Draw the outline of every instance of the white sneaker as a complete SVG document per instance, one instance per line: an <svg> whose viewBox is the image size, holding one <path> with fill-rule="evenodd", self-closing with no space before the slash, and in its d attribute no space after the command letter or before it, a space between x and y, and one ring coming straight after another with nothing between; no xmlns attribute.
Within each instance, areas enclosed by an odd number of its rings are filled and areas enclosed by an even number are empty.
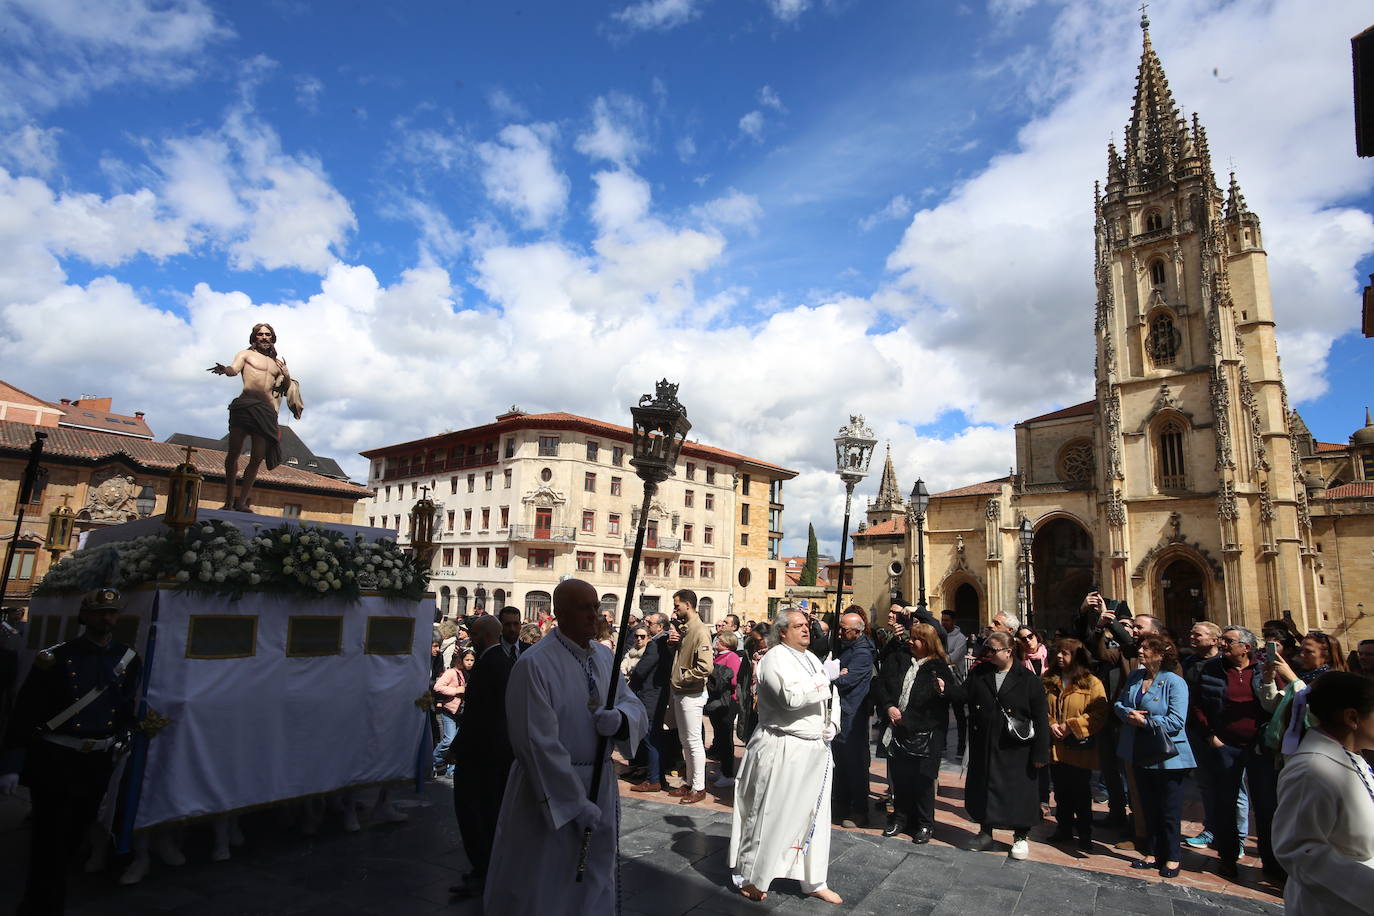
<svg viewBox="0 0 1374 916"><path fill-rule="evenodd" d="M1010 854L1010 858L1017 860L1024 860L1028 858L1029 846L1027 839L1015 839L1011 847Z"/></svg>
<svg viewBox="0 0 1374 916"><path fill-rule="evenodd" d="M732 788L736 783L736 779L732 777L721 777L714 782L714 787L719 789Z"/></svg>

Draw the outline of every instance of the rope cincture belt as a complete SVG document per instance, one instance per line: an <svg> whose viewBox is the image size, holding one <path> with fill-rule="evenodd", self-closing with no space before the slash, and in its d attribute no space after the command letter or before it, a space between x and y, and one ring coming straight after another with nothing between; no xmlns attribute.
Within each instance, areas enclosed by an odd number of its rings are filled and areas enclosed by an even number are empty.
<svg viewBox="0 0 1374 916"><path fill-rule="evenodd" d="M110 737L98 739L85 739L62 735L52 734L46 734L42 736L44 741L83 753L90 753L109 749L116 741L116 737Z"/></svg>

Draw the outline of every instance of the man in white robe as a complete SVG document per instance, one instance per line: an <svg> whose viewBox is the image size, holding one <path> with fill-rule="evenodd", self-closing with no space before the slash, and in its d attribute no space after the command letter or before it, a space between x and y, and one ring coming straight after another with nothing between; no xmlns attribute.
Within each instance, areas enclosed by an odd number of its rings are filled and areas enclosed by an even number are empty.
<svg viewBox="0 0 1374 916"><path fill-rule="evenodd" d="M762 900L774 878L798 879L805 893L836 905L843 900L827 886L830 832L832 762L829 745L838 724L838 711L832 683L839 675L838 659L823 663L808 651L810 632L807 616L798 611L785 611L773 625L779 642L765 653L757 667L758 724L747 745L736 787L729 862L737 888L749 899Z"/></svg>
<svg viewBox="0 0 1374 916"><path fill-rule="evenodd" d="M604 707L613 661L612 651L594 641L598 619L599 593L584 580L568 579L558 585L552 598L558 627L521 655L507 684L506 706L510 741L515 756L500 814L484 894L484 912L504 916L618 913L618 849L619 799L613 766L606 760L596 804L587 799L600 735L637 746L647 729L647 714L636 696L622 681L613 711ZM593 833L583 881L575 880L585 830Z"/></svg>

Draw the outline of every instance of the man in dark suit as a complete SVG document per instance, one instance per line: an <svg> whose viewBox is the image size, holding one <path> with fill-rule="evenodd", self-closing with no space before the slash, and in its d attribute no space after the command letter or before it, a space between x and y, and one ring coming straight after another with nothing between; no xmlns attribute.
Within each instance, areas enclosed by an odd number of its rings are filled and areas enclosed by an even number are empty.
<svg viewBox="0 0 1374 916"><path fill-rule="evenodd" d="M500 649L513 663L527 647L519 638L522 621L522 616L520 610L513 606L506 606L501 609L498 615L500 623Z"/></svg>
<svg viewBox="0 0 1374 916"><path fill-rule="evenodd" d="M628 678L629 686L640 700L649 716L650 726L643 745L646 767L645 779L630 788L636 792L657 792L662 790L662 757L668 733L664 731L663 724L669 700L669 680L676 651L668 644L669 635L667 615L661 612L648 614L645 625L650 638L643 654Z"/></svg>
<svg viewBox="0 0 1374 916"><path fill-rule="evenodd" d="M876 649L866 632L866 622L861 615L848 611L839 620L839 637L834 643L834 652L841 665L840 677L833 683L839 694L841 713L839 727L831 745L834 768L832 799L833 814L844 827L868 827L870 708L869 694L876 663Z"/></svg>
<svg viewBox="0 0 1374 916"><path fill-rule="evenodd" d="M477 659L467 678L464 710L451 748L456 766L454 782L454 807L465 851L472 866L462 883L449 889L455 894L469 897L482 895L507 779L513 760L513 752L509 741L505 704L508 679L515 663L502 638L508 608L501 611L501 622L489 616L482 616L473 622L470 633Z"/></svg>

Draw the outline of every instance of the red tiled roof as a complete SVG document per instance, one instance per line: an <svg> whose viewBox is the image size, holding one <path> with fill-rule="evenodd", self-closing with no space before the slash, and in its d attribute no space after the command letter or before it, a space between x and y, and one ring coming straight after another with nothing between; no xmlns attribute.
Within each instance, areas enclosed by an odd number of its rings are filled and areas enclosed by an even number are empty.
<svg viewBox="0 0 1374 916"><path fill-rule="evenodd" d="M442 447L450 442L477 439L519 429L573 429L605 436L628 443L632 441L633 432L630 428L565 412L551 412L540 414L505 414L494 423L360 452L361 456L370 459L398 454L428 447ZM774 464L715 447L689 441L681 449L684 456L702 457L731 465L750 464L774 472L786 479L795 477L797 472Z"/></svg>
<svg viewBox="0 0 1374 916"><path fill-rule="evenodd" d="M1091 415L1094 411L1096 401L1090 400L1085 402L1021 421L1018 425L1065 418Z"/></svg>
<svg viewBox="0 0 1374 916"><path fill-rule="evenodd" d="M1002 485L1011 482L1011 477L1005 476L993 480L977 483L943 492L931 494L931 499L942 498L951 498L981 495L992 495L1000 493Z"/></svg>
<svg viewBox="0 0 1374 916"><path fill-rule="evenodd" d="M143 417L123 415L74 402L69 404L51 404L66 415L58 423L62 426L92 430L105 433L151 439L153 434Z"/></svg>
<svg viewBox="0 0 1374 916"><path fill-rule="evenodd" d="M1348 449L1348 444L1321 442L1314 442L1314 450L1316 453L1337 452L1342 452Z"/></svg>
<svg viewBox="0 0 1374 916"><path fill-rule="evenodd" d="M851 536L855 538L864 537L892 536L896 535L904 536L907 530L905 517L900 516L868 526L863 532L856 532Z"/></svg>
<svg viewBox="0 0 1374 916"><path fill-rule="evenodd" d="M1331 499L1358 498L1367 498L1374 497L1374 481L1355 481L1325 491L1324 498Z"/></svg>
<svg viewBox="0 0 1374 916"><path fill-rule="evenodd" d="M120 458L137 467L154 472L169 472L184 460L185 449L173 444L64 427L42 429L47 433L44 456L89 465ZM264 466L258 474L257 485L277 489L315 492L358 499L371 495L370 489L284 465L269 471ZM23 423L0 421L0 457L26 456L34 439L34 427ZM194 452L191 462L207 480L223 481L225 452L202 449Z"/></svg>

